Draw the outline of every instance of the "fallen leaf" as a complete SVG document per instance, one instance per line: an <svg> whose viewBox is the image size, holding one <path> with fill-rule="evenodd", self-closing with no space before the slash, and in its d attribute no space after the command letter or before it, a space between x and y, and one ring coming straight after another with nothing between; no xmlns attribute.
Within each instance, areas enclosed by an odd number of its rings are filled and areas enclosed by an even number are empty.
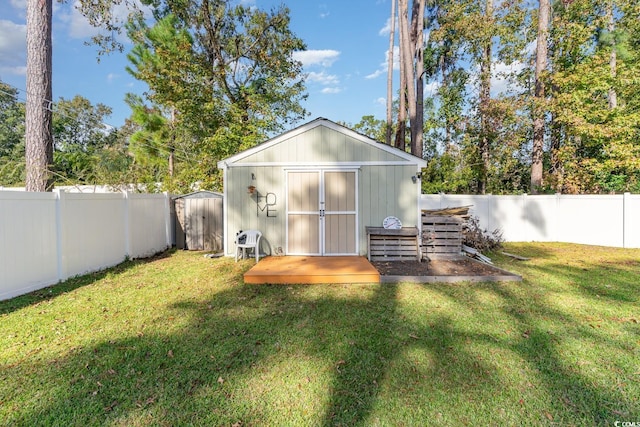
<svg viewBox="0 0 640 427"><path fill-rule="evenodd" d="M544 414L547 419L551 421L553 421L553 417L550 413L545 411Z"/></svg>
<svg viewBox="0 0 640 427"><path fill-rule="evenodd" d="M217 381L219 384L222 384L226 381L221 377L219 377Z"/></svg>
<svg viewBox="0 0 640 427"><path fill-rule="evenodd" d="M242 426L242 422L240 421L237 422L233 424L232 423L232 427L240 427Z"/></svg>
<svg viewBox="0 0 640 427"><path fill-rule="evenodd" d="M522 334L523 338L527 338L527 340L530 336L530 331L528 330L526 331Z"/></svg>
<svg viewBox="0 0 640 427"><path fill-rule="evenodd" d="M174 356L173 351L171 350L169 350L167 354L167 355L169 358L173 358Z"/></svg>
<svg viewBox="0 0 640 427"><path fill-rule="evenodd" d="M417 335L413 334L409 334L409 337L415 339L419 339L419 337Z"/></svg>

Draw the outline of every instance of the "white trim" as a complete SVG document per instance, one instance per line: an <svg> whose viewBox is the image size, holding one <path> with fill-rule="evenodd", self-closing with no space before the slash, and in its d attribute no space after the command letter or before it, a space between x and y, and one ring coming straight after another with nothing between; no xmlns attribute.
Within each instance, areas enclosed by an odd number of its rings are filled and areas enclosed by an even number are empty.
<svg viewBox="0 0 640 427"><path fill-rule="evenodd" d="M297 162L257 162L229 164L226 168L251 167L264 167L268 166L273 167L296 168L300 169L307 168L317 169L318 167L327 168L340 168L351 169L358 168L362 166L419 166L416 162L412 163L405 161L382 161L342 162Z"/></svg>
<svg viewBox="0 0 640 427"><path fill-rule="evenodd" d="M267 149L284 141L299 135L317 127L323 126L393 155L406 160L406 162L398 162L401 164L414 164L421 168L426 167L427 163L426 161L396 148L376 141L366 136L324 118L318 118L290 131L284 133L263 143L218 162L218 168L223 169L236 166L234 164L254 154ZM260 163L260 165L269 166L280 166L286 163L271 163ZM378 164L392 164L395 162L374 162ZM242 166L249 166L253 164L242 164Z"/></svg>
<svg viewBox="0 0 640 427"><path fill-rule="evenodd" d="M228 256L233 255L229 252L227 252L228 248L227 242L228 236L228 223L229 223L227 215L228 215L228 196L227 192L228 188L228 171L225 167L223 170L223 233L223 253Z"/></svg>

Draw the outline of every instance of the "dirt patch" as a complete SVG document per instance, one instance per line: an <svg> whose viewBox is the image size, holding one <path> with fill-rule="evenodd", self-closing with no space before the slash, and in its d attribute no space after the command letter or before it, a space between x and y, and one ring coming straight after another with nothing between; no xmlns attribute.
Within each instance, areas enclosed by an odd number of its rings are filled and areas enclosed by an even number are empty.
<svg viewBox="0 0 640 427"><path fill-rule="evenodd" d="M470 277L474 277L501 280L510 276L517 280L519 276L505 271L487 264L472 260L467 257L461 257L453 259L433 259L427 262L405 261L374 261L372 263L382 276L390 276L416 278L425 277L444 277L459 278L463 280Z"/></svg>

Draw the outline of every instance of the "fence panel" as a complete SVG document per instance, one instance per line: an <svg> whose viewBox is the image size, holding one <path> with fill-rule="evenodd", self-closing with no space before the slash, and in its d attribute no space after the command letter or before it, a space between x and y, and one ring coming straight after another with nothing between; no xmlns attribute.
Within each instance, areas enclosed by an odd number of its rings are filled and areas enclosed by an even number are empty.
<svg viewBox="0 0 640 427"><path fill-rule="evenodd" d="M114 266L129 256L133 258L148 256L170 247L170 220L168 195L135 195L119 193L95 194L66 193L62 190L51 193L35 193L15 191L0 191L0 299L6 299L48 286L70 277Z"/></svg>
<svg viewBox="0 0 640 427"><path fill-rule="evenodd" d="M619 247L640 248L640 222L631 219L640 218L640 195L622 195L531 195L511 196L476 195L423 195L421 201L421 209L429 209L473 205L469 213L478 217L481 228L489 230L502 229L505 241L553 241Z"/></svg>
<svg viewBox="0 0 640 427"><path fill-rule="evenodd" d="M0 196L0 300L9 298L35 290L56 282L58 277L56 221L56 213L55 194L49 193L27 193L11 191L1 191Z"/></svg>
<svg viewBox="0 0 640 427"><path fill-rule="evenodd" d="M130 257L135 258L141 258L150 256L162 251L171 245L170 236L169 200L167 195L157 194L128 194L129 228L129 236L130 248L128 252Z"/></svg>
<svg viewBox="0 0 640 427"><path fill-rule="evenodd" d="M69 193L60 192L60 198L62 230L62 261L63 269L61 280L89 272L103 269L117 264L123 261L126 255L125 212L125 206L123 194L119 193L103 194L91 194Z"/></svg>
<svg viewBox="0 0 640 427"><path fill-rule="evenodd" d="M606 246L623 247L623 238L624 234L623 225L623 196L617 195L583 195L577 196L563 195L558 197L558 230L557 241Z"/></svg>
<svg viewBox="0 0 640 427"><path fill-rule="evenodd" d="M640 248L640 195L636 194L625 194L624 230L624 246L630 248Z"/></svg>

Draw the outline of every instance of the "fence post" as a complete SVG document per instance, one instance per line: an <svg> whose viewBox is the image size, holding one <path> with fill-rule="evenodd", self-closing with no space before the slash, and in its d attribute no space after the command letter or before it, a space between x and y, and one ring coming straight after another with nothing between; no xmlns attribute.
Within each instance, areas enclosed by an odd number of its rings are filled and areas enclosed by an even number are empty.
<svg viewBox="0 0 640 427"><path fill-rule="evenodd" d="M554 216L554 224L553 239L549 241L560 242L561 235L560 226L561 220L564 220L564 218L561 218L561 210L560 206L561 204L562 194L560 193L555 193L556 199L555 209Z"/></svg>
<svg viewBox="0 0 640 427"><path fill-rule="evenodd" d="M52 191L56 194L55 203L55 216L56 238L56 254L57 276L58 282L62 282L68 278L67 270L66 249L64 246L64 223L66 199L65 191L62 189L55 189Z"/></svg>
<svg viewBox="0 0 640 427"><path fill-rule="evenodd" d="M125 258L131 258L131 243L130 220L130 213L129 194L129 190L123 190L124 214L124 222L125 244Z"/></svg>
<svg viewBox="0 0 640 427"><path fill-rule="evenodd" d="M631 203L630 197L631 195L628 191L623 194L623 228L622 232L623 234L622 238L623 242L623 248L627 248L631 236L627 237L627 234L630 233L631 227Z"/></svg>
<svg viewBox="0 0 640 427"><path fill-rule="evenodd" d="M164 205L165 209L164 210L165 228L166 244L167 248L171 248L172 244L171 233L171 199L168 191L165 191L164 194L165 198L164 201Z"/></svg>
<svg viewBox="0 0 640 427"><path fill-rule="evenodd" d="M531 229L532 229L531 222L528 215L528 194L524 192L521 196L521 202L520 211L518 216L521 222L520 226L520 230L524 230L520 239L527 242L532 241L531 234L532 236Z"/></svg>

